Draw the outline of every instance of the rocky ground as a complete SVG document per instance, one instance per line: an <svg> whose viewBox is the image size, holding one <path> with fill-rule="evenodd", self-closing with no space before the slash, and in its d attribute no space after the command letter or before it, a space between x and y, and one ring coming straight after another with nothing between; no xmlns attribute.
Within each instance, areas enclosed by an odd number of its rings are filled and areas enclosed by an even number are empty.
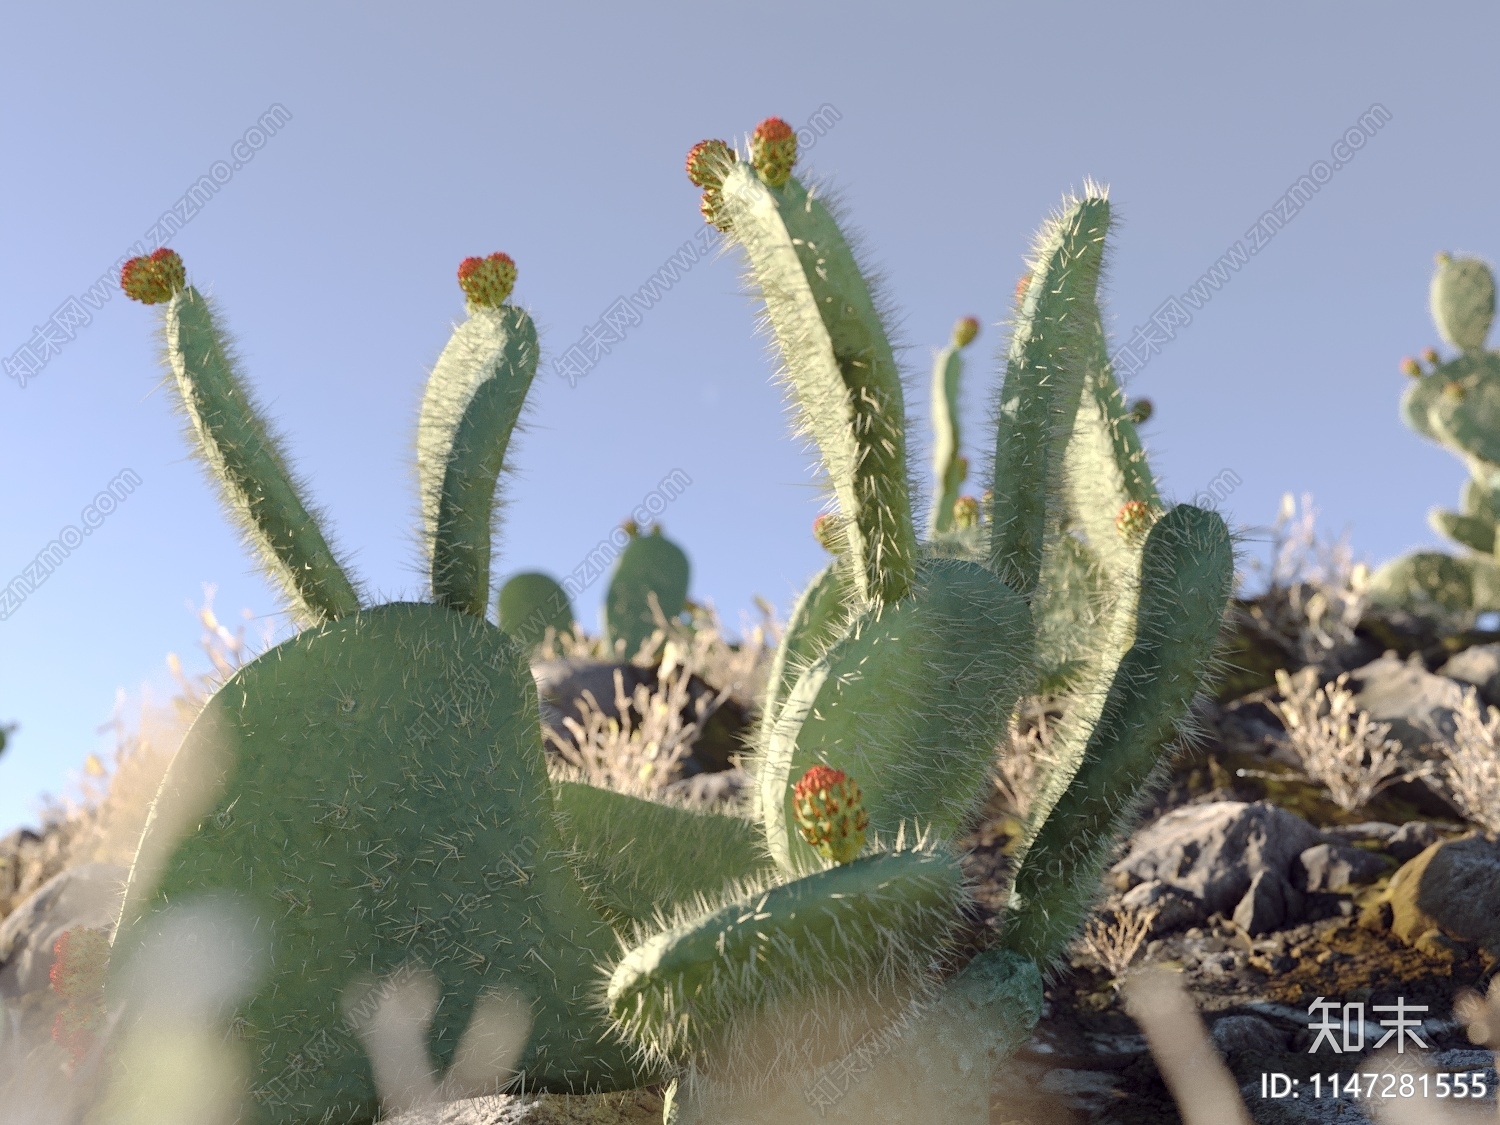
<svg viewBox="0 0 1500 1125"><path fill-rule="evenodd" d="M1500 706L1500 634L1450 633L1407 615L1366 615L1345 637L1302 660L1291 641L1244 614L1233 644L1234 671L1200 710L1201 740L1175 762L1168 783L1119 849L1087 936L1049 982L1045 1017L996 1088L995 1123L1175 1123L1179 1116L1138 1026L1125 1011L1121 982L1149 965L1174 970L1185 983L1254 1120L1269 1123L1366 1120L1367 1082L1379 1086L1397 1064L1416 1061L1449 1075L1479 1076L1493 1118L1496 1077L1490 1052L1476 1047L1452 1009L1461 989L1486 990L1500 953L1500 845L1463 816L1432 778L1401 781L1350 812L1304 774L1276 709L1275 669L1309 665L1320 683L1347 672L1359 709L1390 726L1407 770L1433 763L1440 741L1453 738L1464 691L1473 688L1482 702ZM52 942L67 925L101 925L121 870L105 863L68 866L68 839L79 827L62 822L41 833L18 831L0 840L0 990L11 1014L41 1028L53 1015L47 980ZM742 788L728 750L750 719L743 700L730 700L691 757L676 764L669 780L710 800L734 799ZM1000 787L970 838L970 866L983 907L998 914L1017 818L1018 785ZM607 1107L488 1104L442 1115L444 1121L659 1120L659 1101ZM600 669L578 662L543 669L544 707L563 708L580 682L605 695ZM1400 1058L1375 1052L1397 1004L1412 1022ZM1376 1074L1351 1095L1346 1076ZM1337 1023L1334 1036L1318 1035L1318 1021ZM1048 704L1039 700L1031 722L1044 722ZM694 701L712 689L693 681ZM1328 1077L1341 1075L1337 1097Z"/></svg>

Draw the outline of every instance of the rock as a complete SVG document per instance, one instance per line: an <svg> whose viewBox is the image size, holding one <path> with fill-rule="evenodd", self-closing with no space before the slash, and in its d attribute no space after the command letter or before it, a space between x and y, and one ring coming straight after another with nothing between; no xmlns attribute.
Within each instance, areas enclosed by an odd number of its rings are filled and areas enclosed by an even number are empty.
<svg viewBox="0 0 1500 1125"><path fill-rule="evenodd" d="M736 766L722 771L698 773L667 785L663 791L666 796L693 806L717 807L728 805L743 805L749 798L752 785L750 775Z"/></svg>
<svg viewBox="0 0 1500 1125"><path fill-rule="evenodd" d="M607 714L621 715L616 703L615 672L619 672L624 696L630 701L638 685L654 692L659 686L657 668L575 658L540 662L532 667L540 698L542 722L563 739L572 740L562 719L579 717L578 707L587 692ZM690 754L680 761L672 781L731 768L731 756L743 750L751 721L749 706L733 697L725 699L707 718L694 741ZM681 713L686 721L694 721L699 702L710 701L719 693L700 677L693 675L689 681L688 700ZM642 717L633 705L627 707L631 724L639 724Z"/></svg>
<svg viewBox="0 0 1500 1125"><path fill-rule="evenodd" d="M1408 862L1393 876L1385 897L1391 912L1391 932L1412 946L1439 948L1453 942L1477 945L1494 955L1500 955L1500 843L1483 835L1436 843Z"/></svg>
<svg viewBox="0 0 1500 1125"><path fill-rule="evenodd" d="M1268 868L1257 871L1252 878L1250 886L1235 908L1232 916L1235 924L1252 936L1258 936L1284 927L1300 919L1305 903L1302 895L1280 871Z"/></svg>
<svg viewBox="0 0 1500 1125"><path fill-rule="evenodd" d="M663 1115L662 1097L650 1090L634 1090L607 1094L583 1095L546 1094L484 1096L411 1111L392 1117L382 1118L382 1125L649 1125L660 1125Z"/></svg>
<svg viewBox="0 0 1500 1125"><path fill-rule="evenodd" d="M0 925L0 996L15 998L48 988L55 943L64 931L78 925L112 932L117 921L128 870L115 865L97 863L68 868L52 878L16 908Z"/></svg>
<svg viewBox="0 0 1500 1125"><path fill-rule="evenodd" d="M1277 1054L1287 1049L1287 1036L1265 1018L1250 1014L1236 1014L1223 1017L1215 1022L1210 1030L1215 1046L1228 1059L1248 1055L1266 1055Z"/></svg>
<svg viewBox="0 0 1500 1125"><path fill-rule="evenodd" d="M1204 922L1207 916L1199 898L1159 880L1150 880L1131 889L1121 898L1121 907L1131 911L1155 911L1149 935L1153 938Z"/></svg>
<svg viewBox="0 0 1500 1125"><path fill-rule="evenodd" d="M1325 843L1315 845L1300 854L1299 861L1305 877L1302 883L1302 889L1315 892L1340 892L1351 886L1373 882L1387 871L1387 863L1379 854L1344 843Z"/></svg>
<svg viewBox="0 0 1500 1125"><path fill-rule="evenodd" d="M1362 841L1376 841L1383 844L1399 831L1398 825L1377 821L1370 821L1351 825L1334 826L1322 829L1323 835L1351 843Z"/></svg>
<svg viewBox="0 0 1500 1125"><path fill-rule="evenodd" d="M1257 873L1271 870L1291 889L1292 863L1303 851L1321 841L1317 830L1297 815L1263 801L1252 804L1224 801L1180 808L1169 812L1136 834L1129 854L1111 869L1121 890L1156 879L1198 898L1205 917L1214 913L1231 914L1248 892Z"/></svg>
<svg viewBox="0 0 1500 1125"><path fill-rule="evenodd" d="M1384 844L1384 850L1398 860L1404 862L1408 861L1438 841L1439 835L1432 825L1424 821L1411 821L1401 826Z"/></svg>
<svg viewBox="0 0 1500 1125"><path fill-rule="evenodd" d="M1471 647L1459 653L1445 663L1439 670L1439 675L1476 687L1483 703L1492 706L1500 706L1500 643L1491 643Z"/></svg>
<svg viewBox="0 0 1500 1125"><path fill-rule="evenodd" d="M1412 753L1421 755L1429 742L1450 740L1455 728L1453 712L1461 706L1464 688L1452 680L1428 672L1418 656L1403 661L1391 651L1380 658L1350 673L1349 687L1355 694L1356 705L1377 721L1391 724L1390 737L1397 739Z"/></svg>

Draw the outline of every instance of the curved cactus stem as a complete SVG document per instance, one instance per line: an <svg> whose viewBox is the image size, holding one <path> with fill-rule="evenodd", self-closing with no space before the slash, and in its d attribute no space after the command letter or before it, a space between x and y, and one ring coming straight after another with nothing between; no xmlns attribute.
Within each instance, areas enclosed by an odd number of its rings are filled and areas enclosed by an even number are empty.
<svg viewBox="0 0 1500 1125"><path fill-rule="evenodd" d="M1137 550L1117 533L1116 518L1123 506L1135 500L1154 513L1162 507L1135 425L1112 371L1098 302L1091 302L1084 388L1065 455L1065 474L1069 510L1107 571L1118 581L1132 577Z"/></svg>
<svg viewBox="0 0 1500 1125"><path fill-rule="evenodd" d="M954 503L958 498L965 474L965 467L960 455L960 407L959 394L963 365L962 351L965 345L954 340L939 352L934 362L931 390L931 420L934 436L933 462L938 484L938 492L930 515L929 534L935 536L952 530L954 522Z"/></svg>
<svg viewBox="0 0 1500 1125"><path fill-rule="evenodd" d="M575 868L601 910L623 931L653 923L676 906L718 895L729 882L766 876L773 869L756 824L740 818L673 807L576 782L560 782L556 787L556 804L564 840L573 852Z"/></svg>
<svg viewBox="0 0 1500 1125"><path fill-rule="evenodd" d="M841 560L835 560L816 575L799 597L793 609L773 658L761 707L760 730L767 731L773 727L787 696L802 671L821 655L836 638L848 617L850 585Z"/></svg>
<svg viewBox="0 0 1500 1125"><path fill-rule="evenodd" d="M989 549L991 567L1017 592L1029 595L1037 585L1049 522L1049 510L1060 492L1063 455L1079 410L1097 311L1095 297L1110 220L1109 201L1101 194L1090 193L1044 225L1036 240L1031 277L1021 304L994 413L996 419Z"/></svg>
<svg viewBox="0 0 1500 1125"><path fill-rule="evenodd" d="M1496 527L1493 517L1486 519L1481 516L1462 515L1442 509L1433 509L1429 514L1429 525L1436 531L1480 553L1488 555L1495 553L1496 539Z"/></svg>
<svg viewBox="0 0 1500 1125"><path fill-rule="evenodd" d="M905 851L872 855L777 886L735 894L724 906L693 913L626 952L612 971L605 996L616 1027L652 1061L679 1062L707 1057L734 1062L747 1027L787 1003L831 1039L837 1034L841 1003L903 998L924 984L949 947L968 897L958 860L945 852Z"/></svg>
<svg viewBox="0 0 1500 1125"><path fill-rule="evenodd" d="M725 177L719 203L733 237L747 252L751 280L763 300L798 410L800 428L814 439L846 522L853 575L860 598L884 605L900 600L912 585L917 557L908 478L903 392L898 369L875 303L852 252L824 203L793 176L779 189L767 187L748 164L737 163Z"/></svg>
<svg viewBox="0 0 1500 1125"><path fill-rule="evenodd" d="M497 511L497 477L505 466L509 443L536 370L538 351L536 332L529 315L512 305L495 308L474 308L466 321L458 325L432 371L422 402L417 443L418 472L422 498L425 545L430 562L432 593L438 604L482 618L489 604L492 539Z"/></svg>
<svg viewBox="0 0 1500 1125"><path fill-rule="evenodd" d="M889 841L901 830L931 830L939 839L956 835L984 794L996 747L1018 696L1031 677L1033 633L1030 606L980 563L937 558L923 564L913 596L896 605L865 612L798 678L753 764L758 804L772 855L785 871L801 871L815 854L793 827L791 782L817 763L843 770L861 785L872 831Z"/></svg>
<svg viewBox="0 0 1500 1125"><path fill-rule="evenodd" d="M318 513L306 507L278 443L236 371L226 332L212 303L191 286L180 291L163 307L167 363L176 378L182 408L190 421L200 456L217 482L226 505L273 581L281 588L299 624L314 625L358 611L361 599L319 526Z"/></svg>
<svg viewBox="0 0 1500 1125"><path fill-rule="evenodd" d="M1059 759L1073 757L1073 772L1053 803L1033 807L1014 883L1013 907L1002 935L1002 947L1024 954L1043 966L1053 964L1075 932L1096 893L1099 873L1117 836L1130 822L1186 717L1192 699L1212 659L1233 582L1234 551L1228 531L1218 514L1180 504L1155 523L1143 548L1135 641L1115 669L1102 710L1079 755L1058 746Z"/></svg>

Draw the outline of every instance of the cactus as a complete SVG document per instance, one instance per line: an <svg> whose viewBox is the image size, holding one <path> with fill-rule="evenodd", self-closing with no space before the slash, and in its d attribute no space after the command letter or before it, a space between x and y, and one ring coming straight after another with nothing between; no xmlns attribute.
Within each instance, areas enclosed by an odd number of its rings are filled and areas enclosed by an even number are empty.
<svg viewBox="0 0 1500 1125"><path fill-rule="evenodd" d="M745 253L750 282L763 301L801 430L814 440L838 512L820 521L819 535L836 555L799 600L774 662L754 755L757 811L782 883L749 886L722 905L703 904L642 941L618 963L608 991L617 1022L652 1056L741 1057L749 1040L728 1027L770 1020L778 1044L809 1033L824 1055L854 1032L829 1016L823 998L831 994L856 1009L870 999L859 984L871 963L885 966L881 995L916 996L936 965L908 960L901 936L861 924L881 908L859 889L871 871L888 871L883 898L943 957L971 958L914 1020L926 1062L989 1076L987 1056L1013 1047L1040 1009L1040 974L1056 963L1097 886L1102 857L1176 737L1210 660L1232 583L1233 548L1221 518L1195 507L1163 508L1110 364L1095 293L1111 214L1104 193L1091 189L1045 225L1017 295L1016 323L995 410L994 453L984 505L959 503L954 365L963 332L933 378L940 486L927 544L917 542L907 470L902 382L874 296L823 194L799 182L775 118L756 131L747 161L733 164L714 189L713 216ZM1078 651L1068 721L1024 837L1009 920L999 945L958 953L966 923L941 924L943 911L964 912L960 881L935 897L932 883L986 792L992 759L1018 698L1048 673L1048 649ZM700 1088L695 1121L735 1115ZM852 1095L836 1114L853 1120L882 1110ZM740 963L745 927L752 921L764 956ZM840 896L810 922L805 915L836 879ZM810 952L810 926L848 927ZM965 1112L982 1121L987 1098L975 1095Z"/></svg>
<svg viewBox="0 0 1500 1125"><path fill-rule="evenodd" d="M497 600L499 627L521 644L531 648L542 642L549 627L559 634L573 630L575 622L571 603L565 590L551 576L538 572L523 572L513 576L501 586Z"/></svg>
<svg viewBox="0 0 1500 1125"><path fill-rule="evenodd" d="M643 536L631 520L624 525L630 540L616 562L607 593L605 610L607 637L618 650L622 646L625 659L633 658L656 629L656 609L669 621L681 614L686 605L689 585L690 564L683 550L664 536L659 525Z"/></svg>
<svg viewBox="0 0 1500 1125"><path fill-rule="evenodd" d="M432 602L363 605L234 367L220 317L209 300L159 263L153 267L177 286L163 306L168 359L203 459L306 629L238 670L206 704L165 777L132 872L114 961L124 961L154 930L166 904L200 895L230 892L244 900L273 934L273 970L235 1015L255 1059L256 1121L368 1120L377 1106L368 1062L341 1017L341 996L361 980L419 960L439 978L444 993L428 1041L445 1068L474 1007L497 985L518 990L530 1000L535 1027L521 1066L529 1086L566 1090L631 1085L650 1077L587 1002L601 965L611 960L619 937L571 861L542 750L536 697L523 646L486 621L495 483L538 358L529 315L504 302L514 275L508 258L467 261L460 276L471 307L434 367L421 407L418 462ZM266 1095L289 1069L299 1077L291 1095ZM326 1047L309 1069L305 1045L316 1040ZM149 265L131 263L124 279L137 283Z"/></svg>
<svg viewBox="0 0 1500 1125"><path fill-rule="evenodd" d="M1404 421L1421 435L1447 447L1463 459L1471 477L1464 485L1459 512L1433 508L1428 519L1433 529L1467 549L1458 556L1429 551L1414 552L1385 564L1372 576L1369 589L1374 603L1452 618L1466 624L1476 613L1500 609L1500 560L1496 532L1500 511L1500 353L1484 349L1495 311L1495 281L1489 266L1480 260L1439 254L1430 289L1431 314L1442 340L1460 353L1445 362L1434 348L1426 348L1421 361L1408 356L1399 366L1412 380L1400 404Z"/></svg>
<svg viewBox="0 0 1500 1125"><path fill-rule="evenodd" d="M960 410L959 387L963 367L962 352L978 335L979 323L976 318L966 317L957 321L949 344L939 352L934 362L931 391L931 422L934 433L934 470L938 483L937 497L933 505L929 535L934 536L953 529L960 488L968 473L968 461L960 453L961 445L959 423Z"/></svg>

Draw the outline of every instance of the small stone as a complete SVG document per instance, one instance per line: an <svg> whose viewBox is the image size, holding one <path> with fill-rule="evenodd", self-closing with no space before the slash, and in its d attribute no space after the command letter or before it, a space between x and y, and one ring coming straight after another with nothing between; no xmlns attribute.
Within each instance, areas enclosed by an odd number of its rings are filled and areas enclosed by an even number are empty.
<svg viewBox="0 0 1500 1125"><path fill-rule="evenodd" d="M1134 912L1154 911L1150 932L1154 938L1205 921L1205 913L1202 902L1190 894L1159 880L1153 880L1138 885L1125 894L1121 900L1121 907Z"/></svg>
<svg viewBox="0 0 1500 1125"><path fill-rule="evenodd" d="M1215 1046L1227 1059L1245 1055L1268 1055L1283 1052L1287 1046L1285 1034L1264 1018L1249 1014L1237 1014L1224 1017L1215 1022L1210 1030Z"/></svg>
<svg viewBox="0 0 1500 1125"><path fill-rule="evenodd" d="M1500 954L1500 842L1478 835L1432 845L1407 863L1393 876L1385 898L1391 910L1391 931L1409 945L1435 947L1436 934L1453 942L1477 945L1493 954Z"/></svg>
<svg viewBox="0 0 1500 1125"><path fill-rule="evenodd" d="M1412 821L1403 825L1385 842L1384 850L1400 861L1407 862L1438 841L1439 835L1432 825L1424 821Z"/></svg>
<svg viewBox="0 0 1500 1125"><path fill-rule="evenodd" d="M1387 870L1387 862L1378 854L1342 843L1333 844L1325 843L1312 846L1300 854L1299 862L1305 874L1304 890L1316 892L1338 892L1355 885L1371 883Z"/></svg>
<svg viewBox="0 0 1500 1125"><path fill-rule="evenodd" d="M1484 703L1493 706L1500 706L1500 642L1473 646L1457 654L1439 669L1439 675L1476 687Z"/></svg>

